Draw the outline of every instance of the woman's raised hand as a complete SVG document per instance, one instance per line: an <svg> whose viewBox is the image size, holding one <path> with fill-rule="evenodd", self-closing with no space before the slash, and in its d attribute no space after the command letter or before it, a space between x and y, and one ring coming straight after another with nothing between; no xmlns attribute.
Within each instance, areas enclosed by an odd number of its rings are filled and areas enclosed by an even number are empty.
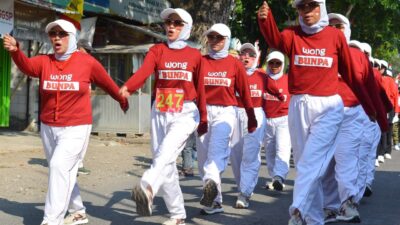
<svg viewBox="0 0 400 225"><path fill-rule="evenodd" d="M5 34L3 37L3 44L5 49L10 52L14 52L18 50L17 41L16 42L15 38L8 34Z"/></svg>

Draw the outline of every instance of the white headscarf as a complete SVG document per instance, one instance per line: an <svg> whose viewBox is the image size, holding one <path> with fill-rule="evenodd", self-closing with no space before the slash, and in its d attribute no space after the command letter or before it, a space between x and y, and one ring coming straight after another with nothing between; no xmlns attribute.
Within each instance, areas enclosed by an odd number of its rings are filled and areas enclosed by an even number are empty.
<svg viewBox="0 0 400 225"><path fill-rule="evenodd" d="M186 40L189 39L193 23L191 15L186 11L184 9L178 8L169 8L165 9L161 12L160 17L165 20L168 19L169 15L172 14L176 14L185 22L183 27L177 39L173 41L167 41L169 48L176 49L182 49L187 46L187 44Z"/></svg>
<svg viewBox="0 0 400 225"><path fill-rule="evenodd" d="M305 33L310 34L314 34L319 32L325 27L329 25L329 19L327 13L326 7L325 0L315 0L316 3L317 1L320 5L320 20L315 24L311 26L306 26L308 25L304 24L303 19L300 15L299 17L299 21L301 28ZM300 3L302 1L295 1Z"/></svg>
<svg viewBox="0 0 400 225"><path fill-rule="evenodd" d="M64 61L68 59L75 51L77 51L76 29L77 28L70 22L66 20L60 19L55 21L54 21L46 25L45 32L48 33L52 28L56 26L60 26L64 31L68 32L69 36L68 48L66 52L63 54L59 54L55 53L55 58L59 61Z"/></svg>
<svg viewBox="0 0 400 225"><path fill-rule="evenodd" d="M67 51L63 54L59 54L55 53L55 58L59 61L64 61L70 58L71 55L76 51L77 51L77 43L76 39L75 34L71 33L69 33L69 38L68 47Z"/></svg>
<svg viewBox="0 0 400 225"><path fill-rule="evenodd" d="M281 78L283 76L284 62L284 56L281 52L277 51L272 51L267 57L267 62L268 62L273 59L276 59L282 62L282 66L280 71L278 73L274 74L270 71L268 64L267 67L267 73L273 80L277 80Z"/></svg>
<svg viewBox="0 0 400 225"><path fill-rule="evenodd" d="M212 32L215 32L225 37L225 43L223 49L222 49L219 51L215 51L210 48L208 48L208 54L211 58L216 59L220 59L225 58L227 57L229 53L229 49L231 40L231 32L229 28L229 27L224 24L220 23L216 23L218 24L215 24L209 29L205 32L205 36L206 35Z"/></svg>
<svg viewBox="0 0 400 225"><path fill-rule="evenodd" d="M329 20L336 19L340 21L344 26L344 35L348 44L350 43L351 33L351 26L349 20L344 16L343 15L334 13L329 13L328 16Z"/></svg>

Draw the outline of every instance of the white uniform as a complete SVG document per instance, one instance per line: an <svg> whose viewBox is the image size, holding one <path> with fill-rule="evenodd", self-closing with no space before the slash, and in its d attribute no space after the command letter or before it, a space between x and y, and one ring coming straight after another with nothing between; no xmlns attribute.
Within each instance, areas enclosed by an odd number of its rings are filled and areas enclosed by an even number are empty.
<svg viewBox="0 0 400 225"><path fill-rule="evenodd" d="M230 152L230 143L236 118L236 106L227 106L207 105L208 128L208 132L197 139L196 145L197 145L198 162L199 174L204 182L209 179L212 179L217 184L218 194L214 201L222 204L221 183L221 173L225 170L228 163Z"/></svg>
<svg viewBox="0 0 400 225"><path fill-rule="evenodd" d="M361 105L356 105L358 106L344 108L344 118L339 130L337 137L337 141L338 143L334 155L333 162L327 171L323 180L324 194L324 208L335 210L338 210L341 204L351 197L355 197L358 193L358 189L357 182L359 170L358 171L359 157L359 153L361 146L364 130L364 124L366 115ZM334 189L335 185L337 188L336 192Z"/></svg>
<svg viewBox="0 0 400 225"><path fill-rule="evenodd" d="M153 105L152 111L151 128L153 161L150 168L144 172L141 181L141 185L144 187L151 186L154 195L159 194L162 196L171 215L171 218L181 219L186 217L186 213L184 207L184 202L182 192L179 183L179 176L175 161L183 149L188 138L197 128L199 121L199 112L195 103L188 101L184 101L182 112L178 113L159 112Z"/></svg>
<svg viewBox="0 0 400 225"><path fill-rule="evenodd" d="M281 116L283 117L269 118L266 119L266 123L264 143L266 158L266 162L269 175L273 178L273 177L278 176L285 179L289 171L290 163L291 146L290 137L289 127L288 122L288 116Z"/></svg>
<svg viewBox="0 0 400 225"><path fill-rule="evenodd" d="M237 120L232 137L232 141L231 164L235 179L238 187L238 191L246 197L251 197L258 180L259 169L261 165L261 158L260 153L265 127L265 113L261 107L255 108L254 109L257 121L257 128L253 133L248 133L247 126L247 115L245 109L239 107L237 110Z"/></svg>
<svg viewBox="0 0 400 225"><path fill-rule="evenodd" d="M376 150L379 143L381 131L378 124L375 122L371 122L367 116L365 116L363 137L359 154L359 175L357 181L358 188L359 192L356 196L355 201L358 202L362 199L365 189L367 185L372 185L374 174L375 168Z"/></svg>
<svg viewBox="0 0 400 225"><path fill-rule="evenodd" d="M71 213L77 212L81 213L85 213L85 208L83 205L78 185L76 181L77 177L77 172L79 164L84 159L88 144L92 126L91 124L74 126L59 127L49 126L41 122L41 136L47 161L49 166L49 182L44 213L44 217L43 222L47 222L48 225L64 225L64 216L68 208Z"/></svg>
<svg viewBox="0 0 400 225"><path fill-rule="evenodd" d="M333 157L337 144L337 134L343 118L343 103L341 97L338 95L324 97L312 96L304 94L302 95L292 95L289 108L289 115L290 133L297 174L294 187L293 202L289 209L290 216L294 214L294 210L297 208L308 225L319 224L323 224L323 199L322 178L325 173L328 166Z"/></svg>

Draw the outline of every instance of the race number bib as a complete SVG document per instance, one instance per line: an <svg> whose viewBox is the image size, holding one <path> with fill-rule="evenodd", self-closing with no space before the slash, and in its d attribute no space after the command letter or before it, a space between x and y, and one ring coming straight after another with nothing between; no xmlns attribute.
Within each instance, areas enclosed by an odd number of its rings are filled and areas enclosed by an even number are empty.
<svg viewBox="0 0 400 225"><path fill-rule="evenodd" d="M183 107L184 97L184 91L183 89L173 88L157 88L156 93L156 109L160 112L181 112Z"/></svg>

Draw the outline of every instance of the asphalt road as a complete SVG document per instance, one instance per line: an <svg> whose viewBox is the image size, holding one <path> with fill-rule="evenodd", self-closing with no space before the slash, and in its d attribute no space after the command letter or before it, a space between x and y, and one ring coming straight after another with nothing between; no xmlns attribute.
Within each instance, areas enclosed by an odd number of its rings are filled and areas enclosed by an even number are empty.
<svg viewBox="0 0 400 225"><path fill-rule="evenodd" d="M133 224L144 225L159 224L168 218L167 212L164 202L160 197L156 197L154 204L153 217L138 217L135 212L134 203L129 199L132 186L137 183L144 169L148 166L150 161L149 154L145 155L140 152L149 150L149 144L131 144L122 146L107 146L111 148L119 148L136 149L140 146L141 151L128 151L128 155L120 155L131 159L131 163L124 174L112 175L112 168L102 168L111 171L103 176L109 176L106 183L94 175L80 175L79 180L81 184L81 192L90 220L89 224L98 225L122 225ZM294 173L293 167L286 183L286 189L282 192L270 191L262 188L267 180L265 162L263 158L263 163L258 184L251 201L249 209L233 209L237 194L232 173L230 166L223 174L223 195L224 201L223 205L225 212L221 214L209 216L200 215L200 208L199 199L201 195L201 185L200 178L196 176L189 178L181 178L181 184L184 195L188 219L185 224L194 224L209 225L213 224L236 225L286 225L289 219L288 208L291 203ZM362 200L359 210L361 215L362 225L400 225L400 152L393 151L393 160L388 160L377 169L372 196ZM26 201L19 197L4 197L0 183L0 225L39 225L43 214L45 191L37 191ZM92 146L89 155L101 161L101 151L96 151L96 146ZM47 174L43 173L37 179L42 182L47 180ZM86 185L86 180L93 182L94 178L100 181L95 185ZM18 136L19 140L24 140L30 138L37 139L38 137ZM92 163L89 168L95 173L97 165ZM0 154L0 162L7 159L5 154ZM4 138L0 135L0 143L4 143ZM133 165L144 165L139 167ZM0 170L4 169L0 165Z"/></svg>

